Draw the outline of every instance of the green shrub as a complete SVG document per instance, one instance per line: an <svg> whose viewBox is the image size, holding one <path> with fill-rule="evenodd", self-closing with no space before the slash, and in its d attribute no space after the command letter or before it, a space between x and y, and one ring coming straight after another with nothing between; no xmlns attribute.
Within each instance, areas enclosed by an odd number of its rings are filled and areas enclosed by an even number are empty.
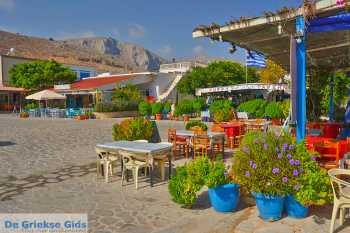
<svg viewBox="0 0 350 233"><path fill-rule="evenodd" d="M196 126L201 128L202 130L206 131L208 130L208 126L206 124L199 120L193 120L189 121L186 125L186 130L190 130L192 127L196 127Z"/></svg>
<svg viewBox="0 0 350 233"><path fill-rule="evenodd" d="M333 202L333 194L330 179L325 169L321 168L315 159L318 155L310 153L303 142L297 145L296 151L297 153L296 157L300 160L303 165L304 172L303 175L298 177L298 185L291 190L291 192L300 203L306 206L313 205L320 205L329 204Z"/></svg>
<svg viewBox="0 0 350 233"><path fill-rule="evenodd" d="M138 109L140 114L144 116L148 116L151 115L152 110L151 105L151 104L146 101L143 101L139 103Z"/></svg>
<svg viewBox="0 0 350 233"><path fill-rule="evenodd" d="M176 115L174 116L180 116L182 115L194 113L193 102L190 100L184 100L182 101L176 106L174 114Z"/></svg>
<svg viewBox="0 0 350 233"><path fill-rule="evenodd" d="M253 100L247 101L243 103L242 103L237 107L237 111L240 112L247 112L251 118L260 118L264 117L265 112L265 108L268 102L262 99L255 99Z"/></svg>
<svg viewBox="0 0 350 233"><path fill-rule="evenodd" d="M29 103L25 105L25 110L35 109L39 107L39 106L37 102L31 102L33 103Z"/></svg>
<svg viewBox="0 0 350 233"><path fill-rule="evenodd" d="M202 98L196 98L195 100L194 98L192 105L193 103L193 110L195 113L199 113L203 110L205 110L206 106L205 100Z"/></svg>
<svg viewBox="0 0 350 233"><path fill-rule="evenodd" d="M284 119L288 117L290 109L290 100L285 100L277 103L279 104L281 108L283 113L283 117Z"/></svg>
<svg viewBox="0 0 350 233"><path fill-rule="evenodd" d="M225 99L223 100L217 100L212 103L209 108L211 114L215 114L215 112L225 109L228 110L233 110L233 105L232 101Z"/></svg>
<svg viewBox="0 0 350 233"><path fill-rule="evenodd" d="M171 112L171 104L172 106L171 102L167 101L164 103L164 104L163 108L164 112L168 113Z"/></svg>
<svg viewBox="0 0 350 233"><path fill-rule="evenodd" d="M154 103L152 105L152 115L161 114L163 109L163 107L162 103L158 102Z"/></svg>
<svg viewBox="0 0 350 233"><path fill-rule="evenodd" d="M115 124L113 127L113 136L114 140L118 141L119 140L129 140L127 141L140 140L142 139L147 140L151 140L153 132L153 127L151 122L141 117L136 118L123 120L120 124Z"/></svg>
<svg viewBox="0 0 350 233"><path fill-rule="evenodd" d="M204 186L208 186L210 188L214 188L218 186L226 184L232 182L226 175L225 166L222 160L220 161L212 162L207 158L199 158L195 160L187 163L181 167L177 167L175 175L171 177L168 187L170 193L172 197L173 201L181 205L186 208L191 208L195 204L197 197L196 193Z"/></svg>
<svg viewBox="0 0 350 233"><path fill-rule="evenodd" d="M114 94L112 100L114 111L133 111L138 110L139 103L143 100L142 96L138 89L135 85L127 85L125 86L117 86L115 89Z"/></svg>
<svg viewBox="0 0 350 233"><path fill-rule="evenodd" d="M218 110L213 114L213 119L215 123L227 122L233 119L234 115L233 114L233 109L224 109L226 108Z"/></svg>
<svg viewBox="0 0 350 233"><path fill-rule="evenodd" d="M116 110L115 106L111 103L96 103L94 107L94 111L97 112L115 112Z"/></svg>
<svg viewBox="0 0 350 233"><path fill-rule="evenodd" d="M281 105L276 102L272 102L268 104L265 109L265 117L267 117L273 119L273 118L282 119L285 117L283 112L283 108L282 110Z"/></svg>

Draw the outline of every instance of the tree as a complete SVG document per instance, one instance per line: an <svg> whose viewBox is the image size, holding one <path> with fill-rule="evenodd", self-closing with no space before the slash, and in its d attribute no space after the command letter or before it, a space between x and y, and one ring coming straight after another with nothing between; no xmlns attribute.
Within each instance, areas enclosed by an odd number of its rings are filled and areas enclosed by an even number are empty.
<svg viewBox="0 0 350 233"><path fill-rule="evenodd" d="M270 60L267 60L267 66L259 72L260 80L263 83L278 83L280 79L283 79L286 74L286 72L282 67Z"/></svg>
<svg viewBox="0 0 350 233"><path fill-rule="evenodd" d="M55 61L51 60L52 61L35 61L27 63L19 64L15 65L11 68L9 72L10 80L10 84L16 87L21 87L30 90L39 90L52 87L56 84L60 84L69 83L73 82L76 78L76 74L68 68L63 66L59 63Z"/></svg>
<svg viewBox="0 0 350 233"><path fill-rule="evenodd" d="M246 81L245 67L238 63L230 61L218 61L210 64L206 67L195 67L192 71L187 73L181 80L177 86L177 90L182 93L195 94L196 88L206 88L211 87L233 85L243 83L247 82ZM252 68L248 68L248 82L255 82L259 80L256 74L256 69Z"/></svg>

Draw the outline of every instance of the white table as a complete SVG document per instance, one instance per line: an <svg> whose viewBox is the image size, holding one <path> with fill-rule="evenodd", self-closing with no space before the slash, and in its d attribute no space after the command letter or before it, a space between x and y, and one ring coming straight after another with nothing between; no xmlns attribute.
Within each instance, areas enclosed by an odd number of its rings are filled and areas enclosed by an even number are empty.
<svg viewBox="0 0 350 233"><path fill-rule="evenodd" d="M224 152L225 138L225 133L221 132L214 132L208 131L206 135L205 133L205 136L208 136L211 142L211 143L211 145L214 140L215 139L221 139L222 143L222 156L224 156ZM194 132L193 131L185 130L177 130L176 133L177 136L189 137L192 138L196 136ZM211 147L211 151L213 147L212 148L212 144Z"/></svg>
<svg viewBox="0 0 350 233"><path fill-rule="evenodd" d="M150 174L151 186L153 186L153 163L155 158L159 158L159 154L163 154L166 153L169 163L169 176L171 176L171 170L172 148L172 143L152 143L132 141L116 141L116 142L97 144L96 147L100 149L104 150L108 152L117 152L121 150L132 152L139 154L144 155L146 160L152 165L150 169Z"/></svg>

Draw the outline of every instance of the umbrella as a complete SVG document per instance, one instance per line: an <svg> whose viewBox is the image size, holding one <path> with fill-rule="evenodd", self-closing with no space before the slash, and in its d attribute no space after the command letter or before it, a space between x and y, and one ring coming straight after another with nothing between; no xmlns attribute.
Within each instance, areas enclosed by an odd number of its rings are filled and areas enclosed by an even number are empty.
<svg viewBox="0 0 350 233"><path fill-rule="evenodd" d="M26 99L36 100L40 101L41 100L48 100L63 99L61 100L66 99L66 96L64 96L53 91L49 90L44 90L33 94L26 97Z"/></svg>

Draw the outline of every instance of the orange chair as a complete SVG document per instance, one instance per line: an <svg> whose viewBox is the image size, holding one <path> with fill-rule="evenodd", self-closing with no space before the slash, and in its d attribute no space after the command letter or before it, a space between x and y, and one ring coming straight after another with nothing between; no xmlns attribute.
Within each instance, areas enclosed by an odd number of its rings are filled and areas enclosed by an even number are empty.
<svg viewBox="0 0 350 233"><path fill-rule="evenodd" d="M206 157L208 156L208 152L210 147L210 140L208 136L206 135L201 135L197 134L199 135L195 135L193 139L193 152L194 158L195 160L198 155L202 157Z"/></svg>
<svg viewBox="0 0 350 233"><path fill-rule="evenodd" d="M178 153L178 152L185 155L185 159L189 157L189 153L190 147L189 139L185 137L179 136L176 135L176 129L168 129L168 142L169 142L173 144L173 154L175 159Z"/></svg>
<svg viewBox="0 0 350 233"><path fill-rule="evenodd" d="M325 141L324 142L320 142L314 145L315 151L319 152L321 156L320 161L320 166L321 166L328 170L331 169L335 168L339 168L340 152L340 146L339 142Z"/></svg>

